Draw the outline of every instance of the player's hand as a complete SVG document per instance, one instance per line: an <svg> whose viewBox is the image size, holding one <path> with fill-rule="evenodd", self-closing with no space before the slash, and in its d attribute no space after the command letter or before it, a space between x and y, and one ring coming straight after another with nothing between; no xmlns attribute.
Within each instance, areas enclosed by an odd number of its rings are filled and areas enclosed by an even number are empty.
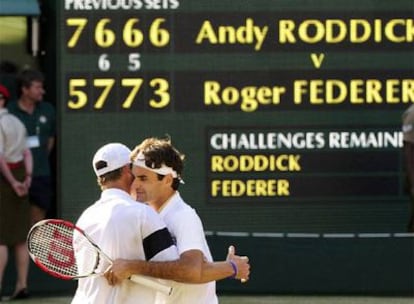
<svg viewBox="0 0 414 304"><path fill-rule="evenodd" d="M110 285L115 285L121 283L123 280L127 279L132 275L129 270L129 264L128 260L120 259L118 259L112 262L114 263L105 271L104 275Z"/></svg>
<svg viewBox="0 0 414 304"><path fill-rule="evenodd" d="M241 280L242 283L246 283L249 278L250 273L250 269L249 258L246 256L239 256L235 254L235 247L231 245L228 249L228 254L226 260L229 261L231 260L235 264L237 268L237 272L235 278Z"/></svg>

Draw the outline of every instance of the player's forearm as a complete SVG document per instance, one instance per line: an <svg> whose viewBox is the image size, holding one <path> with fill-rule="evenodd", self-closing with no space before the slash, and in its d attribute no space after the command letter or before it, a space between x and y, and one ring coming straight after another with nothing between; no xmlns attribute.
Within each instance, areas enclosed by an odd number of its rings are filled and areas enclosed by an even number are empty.
<svg viewBox="0 0 414 304"><path fill-rule="evenodd" d="M172 280L179 282L190 283L196 283L200 282L200 275L201 271L198 271L197 268L180 260L159 262L131 260L115 260L112 266L113 272L121 279L125 279L135 274L145 275L157 278Z"/></svg>
<svg viewBox="0 0 414 304"><path fill-rule="evenodd" d="M220 262L207 262L203 264L201 277L199 282L195 282L198 283L206 283L211 281L215 281L223 279L230 277L234 275L234 270L230 263L227 261L224 261Z"/></svg>

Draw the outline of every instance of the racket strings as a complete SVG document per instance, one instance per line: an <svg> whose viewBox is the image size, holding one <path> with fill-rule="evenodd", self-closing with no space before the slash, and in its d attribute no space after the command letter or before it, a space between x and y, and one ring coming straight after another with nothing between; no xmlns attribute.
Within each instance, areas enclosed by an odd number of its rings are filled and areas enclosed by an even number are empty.
<svg viewBox="0 0 414 304"><path fill-rule="evenodd" d="M101 251L99 247L79 228L72 223L61 219L48 219L40 221L34 225L28 233L27 242L29 254L33 261L44 271L55 277L66 280L83 278L91 276L95 276L103 274L108 268L112 262L111 258ZM158 290L170 296L173 287L164 285L157 281L151 280L146 277L136 276L132 276L130 281Z"/></svg>
<svg viewBox="0 0 414 304"><path fill-rule="evenodd" d="M96 250L90 242L80 233L75 231L73 227L69 226L64 223L47 223L49 224L39 226L31 233L28 244L29 250L34 257L36 262L39 266L43 267L56 274L69 277L76 277L85 276L93 272L96 264L97 255Z"/></svg>
<svg viewBox="0 0 414 304"><path fill-rule="evenodd" d="M97 270L100 263L100 256L98 251L96 247L92 244L90 240L80 233L75 230L74 233L74 241L73 243L75 248L74 253L77 264L78 270L78 276L86 276L93 273L97 273Z"/></svg>

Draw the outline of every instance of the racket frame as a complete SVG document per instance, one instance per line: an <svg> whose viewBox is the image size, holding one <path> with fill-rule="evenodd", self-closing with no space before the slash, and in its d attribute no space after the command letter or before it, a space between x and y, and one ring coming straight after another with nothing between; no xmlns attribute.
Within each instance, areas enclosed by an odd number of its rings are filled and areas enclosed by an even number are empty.
<svg viewBox="0 0 414 304"><path fill-rule="evenodd" d="M31 258L38 267L45 272L57 278L65 280L76 280L78 279L102 275L106 270L101 273L92 272L84 275L66 275L56 271L52 270L42 262L40 258L32 251L31 244L33 244L33 236L36 231L40 227L51 224L51 225L66 226L81 234L93 247L97 254L96 255L94 271L100 263L102 257L112 266L112 259L103 252L100 248L91 238L91 237L80 228L73 223L62 219L46 219L38 222L31 228L27 236L27 245L29 254ZM167 295L171 295L173 289L172 287L145 276L137 275L133 275L130 280L138 284L144 285L148 287L153 288Z"/></svg>

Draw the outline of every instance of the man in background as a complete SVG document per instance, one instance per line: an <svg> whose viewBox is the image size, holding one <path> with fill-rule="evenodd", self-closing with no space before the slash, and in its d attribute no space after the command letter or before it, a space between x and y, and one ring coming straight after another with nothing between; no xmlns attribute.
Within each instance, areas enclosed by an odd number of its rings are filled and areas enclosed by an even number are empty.
<svg viewBox="0 0 414 304"><path fill-rule="evenodd" d="M54 192L49 156L55 144L55 137L56 125L55 110L50 103L43 101L43 97L45 93L44 86L44 77L42 73L36 70L29 69L25 69L17 76L18 100L8 103L8 108L10 113L15 115L22 121L26 128L28 133L28 138L27 143L33 155L33 173L31 186L29 190L29 200L31 204L31 223L33 224L45 218L51 204Z"/></svg>

